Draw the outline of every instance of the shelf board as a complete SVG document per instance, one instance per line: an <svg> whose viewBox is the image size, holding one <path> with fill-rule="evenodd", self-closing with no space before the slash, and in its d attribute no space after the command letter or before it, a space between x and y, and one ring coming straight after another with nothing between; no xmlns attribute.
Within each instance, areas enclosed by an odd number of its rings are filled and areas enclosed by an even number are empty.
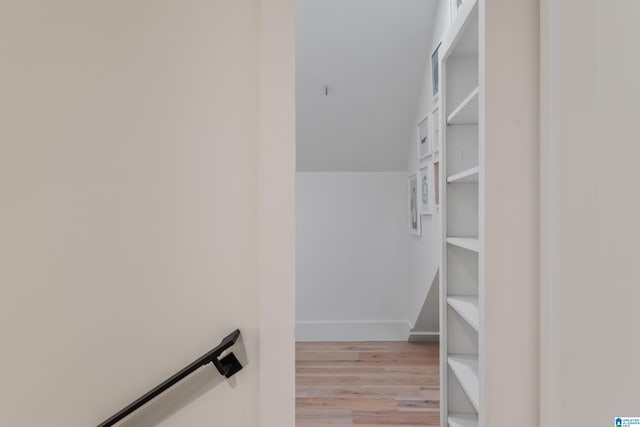
<svg viewBox="0 0 640 427"><path fill-rule="evenodd" d="M460 124L479 124L479 87L476 87L449 115L447 118L447 123L451 125Z"/></svg>
<svg viewBox="0 0 640 427"><path fill-rule="evenodd" d="M457 246L474 252L480 252L480 243L478 237L447 237L447 243L451 245Z"/></svg>
<svg viewBox="0 0 640 427"><path fill-rule="evenodd" d="M479 365L477 356L455 355L448 356L448 364L471 402L475 409L479 412Z"/></svg>
<svg viewBox="0 0 640 427"><path fill-rule="evenodd" d="M461 56L478 55L478 20L478 0L466 0L464 2L443 38L442 45L442 52L443 58L447 56Z"/></svg>
<svg viewBox="0 0 640 427"><path fill-rule="evenodd" d="M479 323L480 319L479 308L479 298L476 296L456 296L454 297L448 297L447 301L450 306L477 331L479 331Z"/></svg>
<svg viewBox="0 0 640 427"><path fill-rule="evenodd" d="M456 174L452 175L447 178L447 183L477 183L479 180L479 166L474 167Z"/></svg>
<svg viewBox="0 0 640 427"><path fill-rule="evenodd" d="M448 427L478 427L478 416L474 414L470 414L450 413L448 417Z"/></svg>

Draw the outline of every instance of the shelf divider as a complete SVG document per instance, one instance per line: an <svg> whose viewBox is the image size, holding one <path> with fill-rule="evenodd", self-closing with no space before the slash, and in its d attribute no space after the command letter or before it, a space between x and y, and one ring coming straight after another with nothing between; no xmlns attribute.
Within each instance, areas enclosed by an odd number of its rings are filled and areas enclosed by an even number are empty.
<svg viewBox="0 0 640 427"><path fill-rule="evenodd" d="M472 91L447 117L447 123L451 125L460 124L478 124L479 120L479 87L475 87Z"/></svg>
<svg viewBox="0 0 640 427"><path fill-rule="evenodd" d="M447 183L477 183L479 180L479 166L476 166L456 174L452 175L447 178Z"/></svg>
<svg viewBox="0 0 640 427"><path fill-rule="evenodd" d="M457 246L474 252L480 252L480 243L478 237L447 237L447 243L451 245Z"/></svg>

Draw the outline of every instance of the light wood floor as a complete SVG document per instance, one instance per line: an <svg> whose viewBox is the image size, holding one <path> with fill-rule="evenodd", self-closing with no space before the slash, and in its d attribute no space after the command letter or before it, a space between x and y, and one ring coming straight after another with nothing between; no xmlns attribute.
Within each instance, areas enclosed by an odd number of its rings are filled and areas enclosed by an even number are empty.
<svg viewBox="0 0 640 427"><path fill-rule="evenodd" d="M296 343L296 427L332 427L355 426L396 427L439 426L439 352L437 343L374 342L365 343L336 342L332 343Z"/></svg>

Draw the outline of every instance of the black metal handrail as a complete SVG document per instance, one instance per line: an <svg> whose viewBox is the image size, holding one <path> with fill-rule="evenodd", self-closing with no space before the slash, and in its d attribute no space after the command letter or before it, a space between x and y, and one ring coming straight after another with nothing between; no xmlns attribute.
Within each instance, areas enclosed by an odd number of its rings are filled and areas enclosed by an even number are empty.
<svg viewBox="0 0 640 427"><path fill-rule="evenodd" d="M236 330L223 339L219 345L184 368L112 416L96 427L110 427L117 423L189 375L201 367L211 363L216 367L219 373L227 378L229 378L242 369L242 365L233 353L229 353L220 359L221 354L226 350L235 344L240 336L240 331Z"/></svg>

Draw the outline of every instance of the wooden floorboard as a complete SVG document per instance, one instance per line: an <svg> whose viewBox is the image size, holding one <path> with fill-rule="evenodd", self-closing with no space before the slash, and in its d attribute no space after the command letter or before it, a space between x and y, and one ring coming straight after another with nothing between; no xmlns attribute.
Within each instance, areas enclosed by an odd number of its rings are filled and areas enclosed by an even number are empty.
<svg viewBox="0 0 640 427"><path fill-rule="evenodd" d="M296 343L296 427L412 427L439 426L439 351L437 343L373 342L333 342L329 343Z"/></svg>

